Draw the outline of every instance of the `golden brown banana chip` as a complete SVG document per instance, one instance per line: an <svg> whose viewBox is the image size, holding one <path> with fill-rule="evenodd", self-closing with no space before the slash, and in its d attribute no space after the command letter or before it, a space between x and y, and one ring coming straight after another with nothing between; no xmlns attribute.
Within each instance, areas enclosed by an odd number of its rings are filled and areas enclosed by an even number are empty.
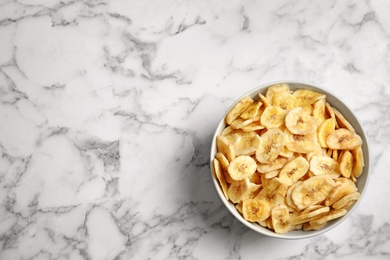
<svg viewBox="0 0 390 260"><path fill-rule="evenodd" d="M287 163L288 159L283 157L279 157L275 159L275 160L268 164L263 164L259 163L257 166L257 171L261 173L265 173L270 172L283 168L286 163Z"/></svg>
<svg viewBox="0 0 390 260"><path fill-rule="evenodd" d="M354 159L354 163L352 171L352 176L357 178L362 174L364 165L364 159L363 152L361 146L356 148L351 151L352 154Z"/></svg>
<svg viewBox="0 0 390 260"><path fill-rule="evenodd" d="M316 149L317 145L317 134L313 133L305 135L300 135L291 133L291 132L286 129L285 130L286 146L290 151L298 153L306 154L312 152Z"/></svg>
<svg viewBox="0 0 390 260"><path fill-rule="evenodd" d="M279 92L281 93L277 93L273 96L272 103L273 106L279 107L284 110L288 111L296 107L297 106L297 102L295 96L294 96L289 92Z"/></svg>
<svg viewBox="0 0 390 260"><path fill-rule="evenodd" d="M338 209L340 210L332 210L322 215L321 215L314 219L310 221L310 224L313 225L319 225L323 224L327 222L343 216L347 213L347 210L343 209Z"/></svg>
<svg viewBox="0 0 390 260"><path fill-rule="evenodd" d="M344 177L349 178L351 175L353 167L353 157L351 152L347 151L343 153L343 154L340 161L340 172Z"/></svg>
<svg viewBox="0 0 390 260"><path fill-rule="evenodd" d="M326 98L326 95L311 90L303 89L299 89L295 91L294 91L293 95L296 97L298 104L298 105L302 107L306 105L310 105L314 104L317 100Z"/></svg>
<svg viewBox="0 0 390 260"><path fill-rule="evenodd" d="M345 118L337 109L333 107L333 112L334 110L335 117L340 128L345 128L354 133L356 132L354 128L352 126Z"/></svg>
<svg viewBox="0 0 390 260"><path fill-rule="evenodd" d="M335 131L336 122L334 118L329 118L322 122L317 131L318 133L318 141L321 146L322 147L327 148L326 139L329 135Z"/></svg>
<svg viewBox="0 0 390 260"><path fill-rule="evenodd" d="M323 122L324 122L326 118L325 105L325 99L321 99L317 101L316 101L315 105L314 103L313 116L316 118L319 125Z"/></svg>
<svg viewBox="0 0 390 260"><path fill-rule="evenodd" d="M329 176L325 175L317 175L319 176L314 176L304 181L298 186L294 190L292 193L292 198L294 202L298 209L302 210L309 206L314 205L325 200L335 185L335 183Z"/></svg>
<svg viewBox="0 0 390 260"><path fill-rule="evenodd" d="M325 203L326 206L330 206L345 196L358 190L355 184L352 180L345 178L341 178L337 180L337 185L335 185L334 189L330 192L328 197L326 198Z"/></svg>
<svg viewBox="0 0 390 260"><path fill-rule="evenodd" d="M229 142L229 140L225 137L227 136L218 135L216 138L217 150L225 155L225 156L229 161L230 163L235 157L234 149L233 147Z"/></svg>
<svg viewBox="0 0 390 260"><path fill-rule="evenodd" d="M305 175L309 168L309 163L305 158L301 157L296 157L288 162L281 170L279 174L279 179L280 181L288 186L290 186L300 179Z"/></svg>
<svg viewBox="0 0 390 260"><path fill-rule="evenodd" d="M228 171L232 179L237 181L242 180L251 176L255 173L257 166L256 162L249 156L242 155L237 157L229 164Z"/></svg>
<svg viewBox="0 0 390 260"><path fill-rule="evenodd" d="M262 102L255 102L246 109L240 116L242 119L247 120L247 119L254 118L260 116L259 114L260 108L263 104Z"/></svg>
<svg viewBox="0 0 390 260"><path fill-rule="evenodd" d="M291 224L294 225L302 224L308 222L309 222L315 218L316 217L325 213L329 212L330 208L328 207L322 207L318 209L307 213L301 214L300 215L293 218L291 218Z"/></svg>
<svg viewBox="0 0 390 260"><path fill-rule="evenodd" d="M272 101L274 96L279 93L284 93L284 92L288 93L290 92L290 88L288 84L275 84L277 85L273 85L268 88L266 94L266 98L271 101Z"/></svg>
<svg viewBox="0 0 390 260"><path fill-rule="evenodd" d="M234 203L238 203L244 200L249 199L255 197L261 186L250 182L248 178L240 181L234 181L230 186L227 191L227 194L230 200Z"/></svg>
<svg viewBox="0 0 390 260"><path fill-rule="evenodd" d="M291 133L300 135L304 135L312 133L316 131L317 129L317 122L316 118L306 113L301 107L297 107L288 112L288 113L285 117L285 123L287 128Z"/></svg>
<svg viewBox="0 0 390 260"><path fill-rule="evenodd" d="M251 222L260 222L266 219L270 216L270 207L268 203L264 200L258 199L248 199L243 201L242 207L243 215L244 219Z"/></svg>
<svg viewBox="0 0 390 260"><path fill-rule="evenodd" d="M228 199L229 199L227 189L228 191L228 187L223 174L220 162L216 159L213 160L214 172L219 183L222 189L224 196Z"/></svg>
<svg viewBox="0 0 390 260"><path fill-rule="evenodd" d="M352 203L356 201L360 198L360 193L358 192L354 192L345 196L338 201L333 204L332 207L335 209L340 209L351 206L349 205L352 201Z"/></svg>
<svg viewBox="0 0 390 260"><path fill-rule="evenodd" d="M277 128L271 128L273 129L269 129L266 133L261 136L261 140L260 145L257 151L256 152L256 159L261 163L265 164L270 163L276 159L284 147L285 143L284 142L284 135L282 131Z"/></svg>
<svg viewBox="0 0 390 260"><path fill-rule="evenodd" d="M271 212L272 226L275 232L278 233L286 233L290 231L291 229L290 221L290 217L288 209L286 205L279 205L275 207L271 210Z"/></svg>
<svg viewBox="0 0 390 260"><path fill-rule="evenodd" d="M351 150L356 148L362 145L362 140L360 136L356 134L345 128L339 128L331 133L326 139L326 143L328 147L332 149L343 150Z"/></svg>
<svg viewBox="0 0 390 260"><path fill-rule="evenodd" d="M283 125L285 121L285 118L288 112L284 110L279 107L275 106L269 106L267 107L266 107L260 118L261 125L262 125L269 129L272 128L277 128Z"/></svg>
<svg viewBox="0 0 390 260"><path fill-rule="evenodd" d="M225 119L226 123L229 125L236 119L239 117L242 112L243 112L254 102L253 99L252 99L248 97L244 97L229 111Z"/></svg>

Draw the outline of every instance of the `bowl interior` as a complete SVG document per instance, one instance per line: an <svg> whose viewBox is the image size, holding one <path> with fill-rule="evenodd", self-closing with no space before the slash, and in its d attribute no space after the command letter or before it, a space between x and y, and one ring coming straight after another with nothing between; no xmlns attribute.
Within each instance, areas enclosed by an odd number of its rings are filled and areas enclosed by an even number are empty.
<svg viewBox="0 0 390 260"><path fill-rule="evenodd" d="M367 186L369 174L369 150L366 136L361 125L350 109L341 101L331 93L322 88L311 85L307 83L302 83L294 81L278 81L264 84L248 92L239 98L226 112L218 125L213 138L210 156L210 166L212 174L212 178L218 194L221 199L230 212L242 223L251 229L261 234L277 238L292 239L301 239L316 236L325 232L333 228L339 224L349 216L357 206L360 200L349 208L347 214L340 218L329 222L324 228L316 231L309 231L297 230L291 231L285 234L278 234L255 223L251 223L245 220L237 210L234 204L225 198L217 180L213 169L212 162L217 152L216 143L216 137L226 127L225 118L229 110L240 100L245 96L248 96L258 101L258 94L261 93L265 95L267 88L275 84L287 83L290 87L291 90L302 89L302 88L312 90L326 95L326 99L329 104L337 109L349 122L353 126L357 133L362 139L363 143L362 148L364 156L364 160L365 166L361 175L357 180L356 184L362 197Z"/></svg>

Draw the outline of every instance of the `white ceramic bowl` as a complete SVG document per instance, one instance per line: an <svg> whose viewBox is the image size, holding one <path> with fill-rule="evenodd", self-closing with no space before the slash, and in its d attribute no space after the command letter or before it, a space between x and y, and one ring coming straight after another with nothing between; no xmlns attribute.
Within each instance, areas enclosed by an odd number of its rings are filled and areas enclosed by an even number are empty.
<svg viewBox="0 0 390 260"><path fill-rule="evenodd" d="M210 159L211 176L218 194L224 204L231 213L234 216L243 224L253 230L263 235L279 238L288 239L301 239L316 236L325 233L338 225L343 221L350 216L350 215L358 205L359 202L362 198L368 184L369 174L369 150L366 136L361 125L350 109L340 100L331 93L323 88L306 83L293 81L278 81L264 84L246 93L236 100L223 116L218 125L214 134L211 146ZM362 149L363 149L365 167L362 174L357 180L356 184L361 195L360 200L348 209L348 213L342 217L329 222L325 227L317 231L309 231L297 230L291 231L285 234L278 234L268 229L257 224L246 221L236 209L234 204L226 199L224 196L214 172L212 162L217 152L216 143L216 137L226 127L225 118L229 110L240 100L245 96L248 96L256 100L258 99L258 94L261 93L265 95L267 88L275 84L287 83L290 87L291 90L301 89L302 88L316 91L327 95L326 99L329 104L339 110L354 128L357 134L359 134L363 141Z"/></svg>

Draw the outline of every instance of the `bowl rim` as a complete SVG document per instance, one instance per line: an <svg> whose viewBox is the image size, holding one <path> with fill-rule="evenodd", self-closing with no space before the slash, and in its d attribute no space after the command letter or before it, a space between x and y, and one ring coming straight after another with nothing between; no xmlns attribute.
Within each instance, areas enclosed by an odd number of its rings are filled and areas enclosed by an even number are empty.
<svg viewBox="0 0 390 260"><path fill-rule="evenodd" d="M267 236L281 239L294 240L309 238L323 234L341 224L344 220L348 218L357 207L361 201L367 189L369 181L370 158L369 145L368 140L363 127L351 108L337 97L333 92L321 85L306 81L288 80L277 80L263 83L251 89L236 99L225 112L216 127L211 144L210 155L210 163L209 161L211 177L219 197L225 206L232 215L243 224L257 233ZM358 179L364 175L365 179L363 183L362 189L358 189L361 195L359 200L352 205L348 210L347 214L338 219L331 221L322 229L314 231L302 231L298 232L294 230L284 234L279 234L257 224L246 221L234 206L234 204L225 198L215 174L213 164L213 160L216 154L216 136L226 127L225 118L228 112L245 96L253 97L262 91L265 93L265 90L269 87L276 84L289 84L290 88L295 85L304 85L306 89L310 89L327 95L326 99L331 98L333 101L328 103L340 110L344 110L343 115L346 110L348 114L348 120L362 138L363 142L362 146L365 164L362 175ZM335 101L338 104L333 104ZM294 87L293 87L293 89L299 89Z"/></svg>

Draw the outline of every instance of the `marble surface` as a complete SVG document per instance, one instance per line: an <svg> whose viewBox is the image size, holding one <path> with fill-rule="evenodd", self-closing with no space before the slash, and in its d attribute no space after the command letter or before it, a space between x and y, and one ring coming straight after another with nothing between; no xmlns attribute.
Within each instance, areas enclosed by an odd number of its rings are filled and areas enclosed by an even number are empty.
<svg viewBox="0 0 390 260"><path fill-rule="evenodd" d="M269 0L257 1L214 1L24 0L0 0L0 259L325 259L390 259L390 176L388 172L390 155L390 2L385 0L350 1ZM370 184L363 199L350 218L326 234L310 239L291 241L268 238L255 233L238 222L224 207L211 182L209 163L210 144L213 132L224 111L243 93L263 83L281 79L294 79L322 85L342 99L357 115L369 139L372 160Z"/></svg>

